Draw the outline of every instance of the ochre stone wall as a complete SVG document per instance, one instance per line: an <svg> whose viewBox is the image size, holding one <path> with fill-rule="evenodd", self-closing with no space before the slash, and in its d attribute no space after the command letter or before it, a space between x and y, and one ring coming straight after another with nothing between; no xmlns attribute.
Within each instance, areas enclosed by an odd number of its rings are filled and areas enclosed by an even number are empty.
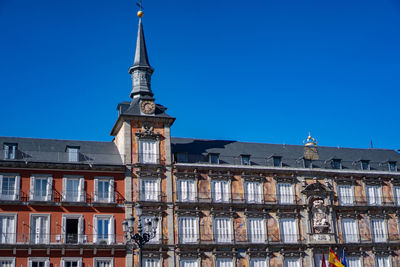
<svg viewBox="0 0 400 267"><path fill-rule="evenodd" d="M361 215L360 214L358 224L359 222L359 228L360 240L363 241L370 241L371 239L371 231L369 217L366 215Z"/></svg>
<svg viewBox="0 0 400 267"><path fill-rule="evenodd" d="M270 213L270 215L268 219L268 223L267 225L269 241L273 242L277 242L280 240L279 229L279 222L277 218L276 217L276 213Z"/></svg>
<svg viewBox="0 0 400 267"><path fill-rule="evenodd" d="M244 213L243 212L239 212L237 213L238 217L234 218L234 231L236 240L240 242L243 241L241 242L247 241L247 235L246 218Z"/></svg>

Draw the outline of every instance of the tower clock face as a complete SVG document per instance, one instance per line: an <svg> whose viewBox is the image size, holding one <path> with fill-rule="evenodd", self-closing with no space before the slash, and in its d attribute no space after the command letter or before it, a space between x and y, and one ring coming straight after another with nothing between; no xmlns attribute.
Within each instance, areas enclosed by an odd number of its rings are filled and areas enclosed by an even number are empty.
<svg viewBox="0 0 400 267"><path fill-rule="evenodd" d="M153 114L155 110L155 106L154 102L150 101L143 101L141 104L141 111L145 114Z"/></svg>

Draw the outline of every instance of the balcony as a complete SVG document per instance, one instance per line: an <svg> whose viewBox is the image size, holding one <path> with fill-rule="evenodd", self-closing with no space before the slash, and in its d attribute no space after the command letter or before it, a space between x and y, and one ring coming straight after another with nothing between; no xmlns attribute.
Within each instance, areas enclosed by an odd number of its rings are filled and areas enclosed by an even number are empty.
<svg viewBox="0 0 400 267"><path fill-rule="evenodd" d="M93 235L61 234L48 234L34 233L32 234L3 234L0 240L0 248L6 246L21 246L26 245L29 247L42 246L46 247L51 246L78 246L76 247L85 246L106 246L125 245L126 240L124 234L104 235L106 236Z"/></svg>
<svg viewBox="0 0 400 267"><path fill-rule="evenodd" d="M257 235L257 237L241 236L235 236L235 234L219 234L221 235L213 234L198 234L189 236L184 234L178 234L178 240L179 244L189 245L210 244L233 245L260 245L271 244L282 245L303 244L305 240L298 235L282 235L282 237L271 234Z"/></svg>
<svg viewBox="0 0 400 267"><path fill-rule="evenodd" d="M137 153L137 160L138 164L144 164L157 165L165 163L162 161L160 156L159 154L149 153Z"/></svg>
<svg viewBox="0 0 400 267"><path fill-rule="evenodd" d="M147 202L153 202L157 203L161 202L165 202L167 201L167 197L165 193L158 190L150 190L152 191L143 192L141 191L137 192L137 197L138 201Z"/></svg>
<svg viewBox="0 0 400 267"><path fill-rule="evenodd" d="M220 198L216 198L212 192L184 192L178 191L174 193L175 197L177 203L187 204L194 203L192 204L207 203L236 204L258 204L263 205L267 204L288 206L293 205L301 205L303 204L300 198L295 195L286 195L282 196L275 194L264 194L260 195L256 194L238 193L227 194L227 197L224 193Z"/></svg>
<svg viewBox="0 0 400 267"><path fill-rule="evenodd" d="M0 148L0 161L14 162L35 163L54 163L77 164L86 164L90 165L94 164L115 165L122 165L123 160L124 162L125 155L119 154L112 154L90 153L79 152L76 157L71 157L69 152L40 151L23 151L17 150L14 158L6 157L4 150Z"/></svg>
<svg viewBox="0 0 400 267"><path fill-rule="evenodd" d="M360 196L359 195L355 196L341 197L339 195L338 200L338 205L342 207L351 206L367 206L371 207L378 206L376 207L386 206L391 207L400 206L400 199L395 197L372 197Z"/></svg>

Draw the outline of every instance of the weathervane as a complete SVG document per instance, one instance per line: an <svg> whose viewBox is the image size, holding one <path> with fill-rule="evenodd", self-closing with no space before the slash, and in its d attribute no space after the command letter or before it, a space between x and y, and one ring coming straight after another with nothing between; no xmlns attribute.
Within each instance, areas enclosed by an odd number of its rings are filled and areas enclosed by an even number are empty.
<svg viewBox="0 0 400 267"><path fill-rule="evenodd" d="M137 15L139 18L143 17L144 14L142 10L143 10L142 0L138 0L138 3L135 4L139 7L139 12L138 10Z"/></svg>

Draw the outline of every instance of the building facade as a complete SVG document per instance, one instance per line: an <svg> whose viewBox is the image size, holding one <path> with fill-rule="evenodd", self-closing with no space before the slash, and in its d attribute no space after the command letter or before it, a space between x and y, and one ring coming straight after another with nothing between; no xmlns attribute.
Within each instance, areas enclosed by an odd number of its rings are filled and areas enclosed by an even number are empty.
<svg viewBox="0 0 400 267"><path fill-rule="evenodd" d="M273 266L280 267L321 266L322 252L327 256L330 247L338 253L345 249L348 266L400 267L400 170L400 156L395 150L319 147L310 135L302 145L255 144L232 141L171 138L171 129L175 119L167 114L164 106L156 104L151 86L152 67L149 63L142 24L140 19L134 62L129 71L132 77L131 101L118 104L118 118L111 132L113 142L99 142L0 137L2 147L0 159L0 266L58 267L87 267L138 266L138 248L126 245L121 221L132 215L144 223L150 221L158 224L156 236L143 249L142 266L150 267L173 266L190 267L204 266L211 267ZM143 215L139 218L136 213L136 205L143 206Z"/></svg>

